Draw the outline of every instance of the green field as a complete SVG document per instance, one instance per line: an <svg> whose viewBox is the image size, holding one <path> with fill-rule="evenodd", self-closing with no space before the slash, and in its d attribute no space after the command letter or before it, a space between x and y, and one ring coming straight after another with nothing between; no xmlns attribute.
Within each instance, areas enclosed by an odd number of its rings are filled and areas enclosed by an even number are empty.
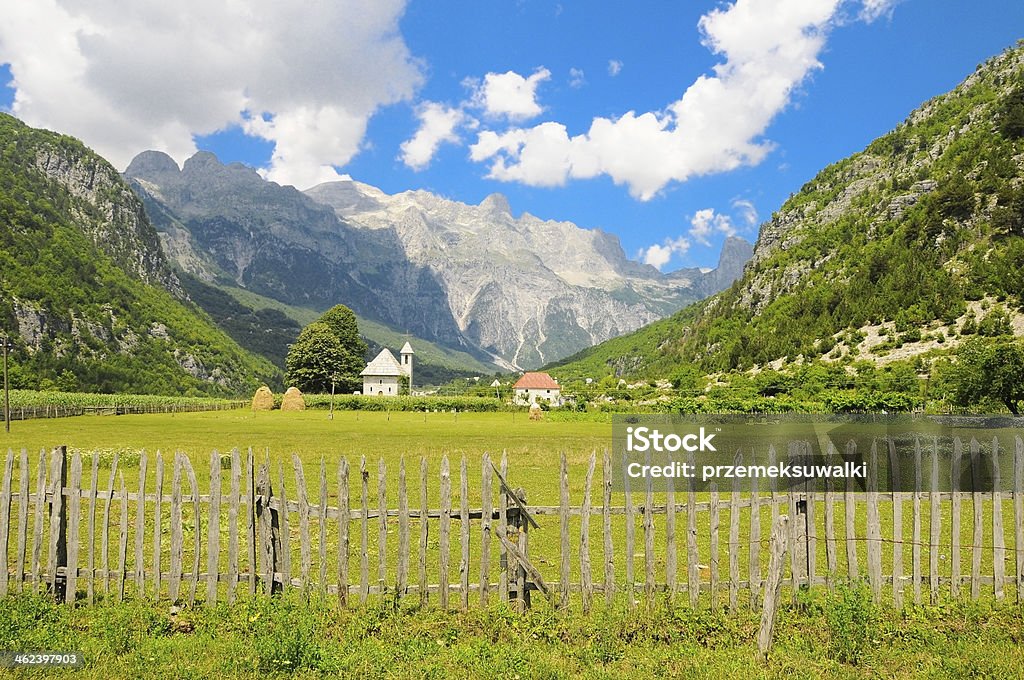
<svg viewBox="0 0 1024 680"><path fill-rule="evenodd" d="M83 451L104 450L163 452L166 457L179 450L189 455L202 483L208 476L207 460L212 449L227 452L236 447L244 452L251 447L261 461L268 455L272 462L289 460L296 452L307 468L307 477L323 457L332 471L343 456L356 466L362 454L375 466L379 458L391 467L404 456L412 469L423 455L435 472L444 454L454 461L465 454L478 480L481 455L488 451L496 461L507 450L512 482L526 487L536 502L558 503L558 453L566 451L573 465L581 465L591 452L611 446L611 424L591 421L567 422L550 418L532 423L525 413L436 413L336 411L332 421L325 410L253 412L246 410L121 416L88 416L60 419L42 419L13 422L10 435L0 434L0 448L27 449L33 452L62 445Z"/></svg>
<svg viewBox="0 0 1024 680"><path fill-rule="evenodd" d="M566 614L541 603L522 617L497 604L464 612L441 612L433 595L428 609L419 609L415 595L396 601L372 596L366 606L340 611L332 601L304 600L292 591L281 601L243 599L234 606L170 609L170 603L135 600L130 582L127 602L68 608L31 595L0 601L0 648L82 650L88 660L83 677L250 677L272 675L379 677L768 677L1014 677L1024 665L1024 612L1010 586L1004 603L992 602L988 585L981 603L943 600L939 606L909 606L900 610L873 605L864 587L829 595L822 587L795 603L786 594L771 659L760 661L754 642L758 612L742 605L738 613L724 613L724 591L715 604L704 594L698 611L690 609L683 593L669 606L662 595L629 614L620 599L609 609L598 594L594 613L582 616L578 594ZM33 471L39 450L61 445L100 457L99 487L105 487L113 451L119 451L130 491L136 488L139 450L189 454L204 492L208 488L210 451L253 448L259 463L269 458L276 476L282 462L292 500L295 492L291 453L301 458L312 497L321 458L327 462L330 481L342 456L356 469L363 454L374 481L379 458L388 466L388 506L395 507L397 463L405 457L412 505L418 508L419 458L428 459L430 507L437 507L440 460L446 454L452 462L453 504L458 505L458 460L468 458L470 507L479 507L480 457L486 450L496 459L508 452L510 484L526 487L530 505L557 505L559 453L567 452L573 505L580 505L587 459L611 444L611 424L593 419L529 421L523 413L435 413L338 411L332 421L320 410L297 413L237 411L14 421L10 435L0 435L0 447L29 449ZM531 535L531 553L546 579L558 580L558 516L545 515ZM595 582L602 579L601 521L591 520L590 541ZM662 583L665 566L664 517L655 516L655 568ZM624 521L615 519L616 575L620 588L624 578ZM701 561L708 559L710 527L706 511L697 523ZM579 582L578 549L580 517L572 517L573 582ZM677 519L681 583L686 582L684 514ZM458 583L458 523L453 522L450 583ZM643 538L638 517L634 578L643 581ZM437 582L438 551L434 520L429 551L430 582ZM723 582L727 581L725 547L728 511L722 509L720 561ZM388 527L388 573L393 578L397 542ZM963 538L969 540L973 515L970 502L964 504ZM367 550L376 556L376 520L372 520ZM292 514L293 565L298 565L296 517ZM351 565L355 569L359 536L353 523ZM479 525L474 525L472 566L477 567ZM358 474L350 480L353 506L358 504ZM145 517L147 553L153 528L151 516ZM858 533L864 534L864 504L857 515ZM969 573L971 552L965 547L962 568ZM762 511L762 536L767 536L768 508ZM819 541L819 575L825 562L823 541ZM884 569L892 565L890 548L883 550ZM991 555L987 551L982 573L991 574ZM909 503L904 510L905 535L909 535ZM883 531L888 535L892 520L883 513ZM943 523L942 542L949 542L949 523ZM337 538L331 530L329 556L334 554ZM986 505L985 527L990 526L991 504ZM840 550L839 573L845 573L845 557ZM621 506L624 495L616 492L611 502ZM329 504L338 502L332 480ZM591 500L600 506L599 482ZM151 460L148 484L152 492L154 471ZM375 483L370 482L371 508L375 502ZM228 528L221 515L222 546ZM92 474L85 462L84 486ZM492 555L492 581L496 576L496 557ZM183 513L188 534L190 507Z"/></svg>

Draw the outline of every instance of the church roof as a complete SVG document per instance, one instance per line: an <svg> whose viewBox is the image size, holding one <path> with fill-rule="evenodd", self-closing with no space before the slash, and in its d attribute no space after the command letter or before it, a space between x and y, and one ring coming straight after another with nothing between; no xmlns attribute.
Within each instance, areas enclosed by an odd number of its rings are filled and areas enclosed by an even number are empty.
<svg viewBox="0 0 1024 680"><path fill-rule="evenodd" d="M404 371L398 361L388 349L384 348L366 367L359 375L370 376L395 377L403 375Z"/></svg>
<svg viewBox="0 0 1024 680"><path fill-rule="evenodd" d="M400 350L400 354L414 354L413 348L412 348L411 344L407 341Z"/></svg>
<svg viewBox="0 0 1024 680"><path fill-rule="evenodd" d="M549 374L542 372L527 372L513 385L514 389L560 389L560 385L552 379Z"/></svg>

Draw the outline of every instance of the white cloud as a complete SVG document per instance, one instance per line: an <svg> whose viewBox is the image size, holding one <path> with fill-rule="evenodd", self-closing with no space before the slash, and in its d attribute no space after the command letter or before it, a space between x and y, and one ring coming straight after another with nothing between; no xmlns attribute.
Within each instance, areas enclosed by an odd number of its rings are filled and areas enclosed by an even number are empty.
<svg viewBox="0 0 1024 680"><path fill-rule="evenodd" d="M435 102L426 102L417 109L417 117L420 122L420 127L412 138L401 144L401 159L406 165L415 170L420 170L426 168L442 143L459 143L459 137L456 133L457 127L468 120L462 109L449 107Z"/></svg>
<svg viewBox="0 0 1024 680"><path fill-rule="evenodd" d="M526 120L540 115L543 110L536 100L536 91L539 84L549 79L551 75L550 70L540 66L531 76L525 77L513 71L502 73L488 73L474 95L474 103L484 110L486 114L496 117L506 117L512 120Z"/></svg>
<svg viewBox="0 0 1024 680"><path fill-rule="evenodd" d="M573 66L569 71L569 84L571 88L577 89L581 87L586 83L584 70Z"/></svg>
<svg viewBox="0 0 1024 680"><path fill-rule="evenodd" d="M871 22L883 16L891 15L892 10L900 0L863 0L863 5L858 17L865 21Z"/></svg>
<svg viewBox="0 0 1024 680"><path fill-rule="evenodd" d="M729 216L717 213L711 207L697 211L691 219L691 227L688 233L691 238L705 246L710 246L710 236L716 232L728 236L736 235L736 229Z"/></svg>
<svg viewBox="0 0 1024 680"><path fill-rule="evenodd" d="M641 200L649 200L670 183L760 163L774 147L761 136L778 113L785 109L802 83L822 66L818 59L829 31L839 22L841 7L853 0L738 0L705 14L698 22L704 45L723 58L710 75L701 75L686 90L683 96L660 112L627 112L616 118L594 118L587 132L571 136L563 124L548 121L532 128L482 132L470 151L472 160L489 163L489 178L543 186L561 185L570 180L606 175ZM893 0L857 0L856 7L891 5ZM609 73L617 72L621 64L609 61Z"/></svg>
<svg viewBox="0 0 1024 680"><path fill-rule="evenodd" d="M623 62L618 60L609 60L607 70L608 68L608 74L612 77L616 77L621 71L623 66Z"/></svg>
<svg viewBox="0 0 1024 680"><path fill-rule="evenodd" d="M759 217L753 202L747 199L736 198L732 200L731 205L733 209L738 211L742 220L743 220L747 227L753 227L757 225Z"/></svg>
<svg viewBox="0 0 1024 680"><path fill-rule="evenodd" d="M642 250L640 254L644 263L655 267L660 270L669 262L673 254L683 255L690 249L690 242L682 236L674 239L668 238L661 244L654 244Z"/></svg>
<svg viewBox="0 0 1024 680"><path fill-rule="evenodd" d="M422 80L421 65L411 56L398 31L406 0L382 0L371 4L355 0L297 5L266 0L220 3L186 0L172 4L157 1L77 0L0 0L0 63L10 63L16 93L12 112L31 124L50 127L79 137L122 168L136 152L149 148L163 149L180 161L195 150L193 137L236 126L275 143L269 178L301 186L338 175L333 167L346 164L361 149L368 119L381 106L410 98Z"/></svg>

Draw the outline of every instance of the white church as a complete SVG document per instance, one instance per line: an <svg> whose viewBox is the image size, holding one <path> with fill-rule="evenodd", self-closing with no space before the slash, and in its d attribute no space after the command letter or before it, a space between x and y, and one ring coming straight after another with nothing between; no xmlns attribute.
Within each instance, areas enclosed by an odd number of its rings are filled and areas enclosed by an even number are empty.
<svg viewBox="0 0 1024 680"><path fill-rule="evenodd" d="M400 393L401 377L407 378L411 394L413 375L413 360L414 352L409 342L406 342L400 351L401 361L397 360L390 350L385 348L372 360L360 374L363 378L363 387L362 394L369 396L398 396Z"/></svg>

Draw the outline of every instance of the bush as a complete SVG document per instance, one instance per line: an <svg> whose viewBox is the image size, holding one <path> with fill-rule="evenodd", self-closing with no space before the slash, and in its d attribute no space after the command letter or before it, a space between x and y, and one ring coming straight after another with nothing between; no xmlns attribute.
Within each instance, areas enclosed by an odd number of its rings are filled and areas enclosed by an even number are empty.
<svg viewBox="0 0 1024 680"><path fill-rule="evenodd" d="M872 599L870 589L862 582L839 585L834 593L827 598L825 609L825 616L829 634L829 654L840 662L855 665L860 663L877 632L878 622L878 610Z"/></svg>

